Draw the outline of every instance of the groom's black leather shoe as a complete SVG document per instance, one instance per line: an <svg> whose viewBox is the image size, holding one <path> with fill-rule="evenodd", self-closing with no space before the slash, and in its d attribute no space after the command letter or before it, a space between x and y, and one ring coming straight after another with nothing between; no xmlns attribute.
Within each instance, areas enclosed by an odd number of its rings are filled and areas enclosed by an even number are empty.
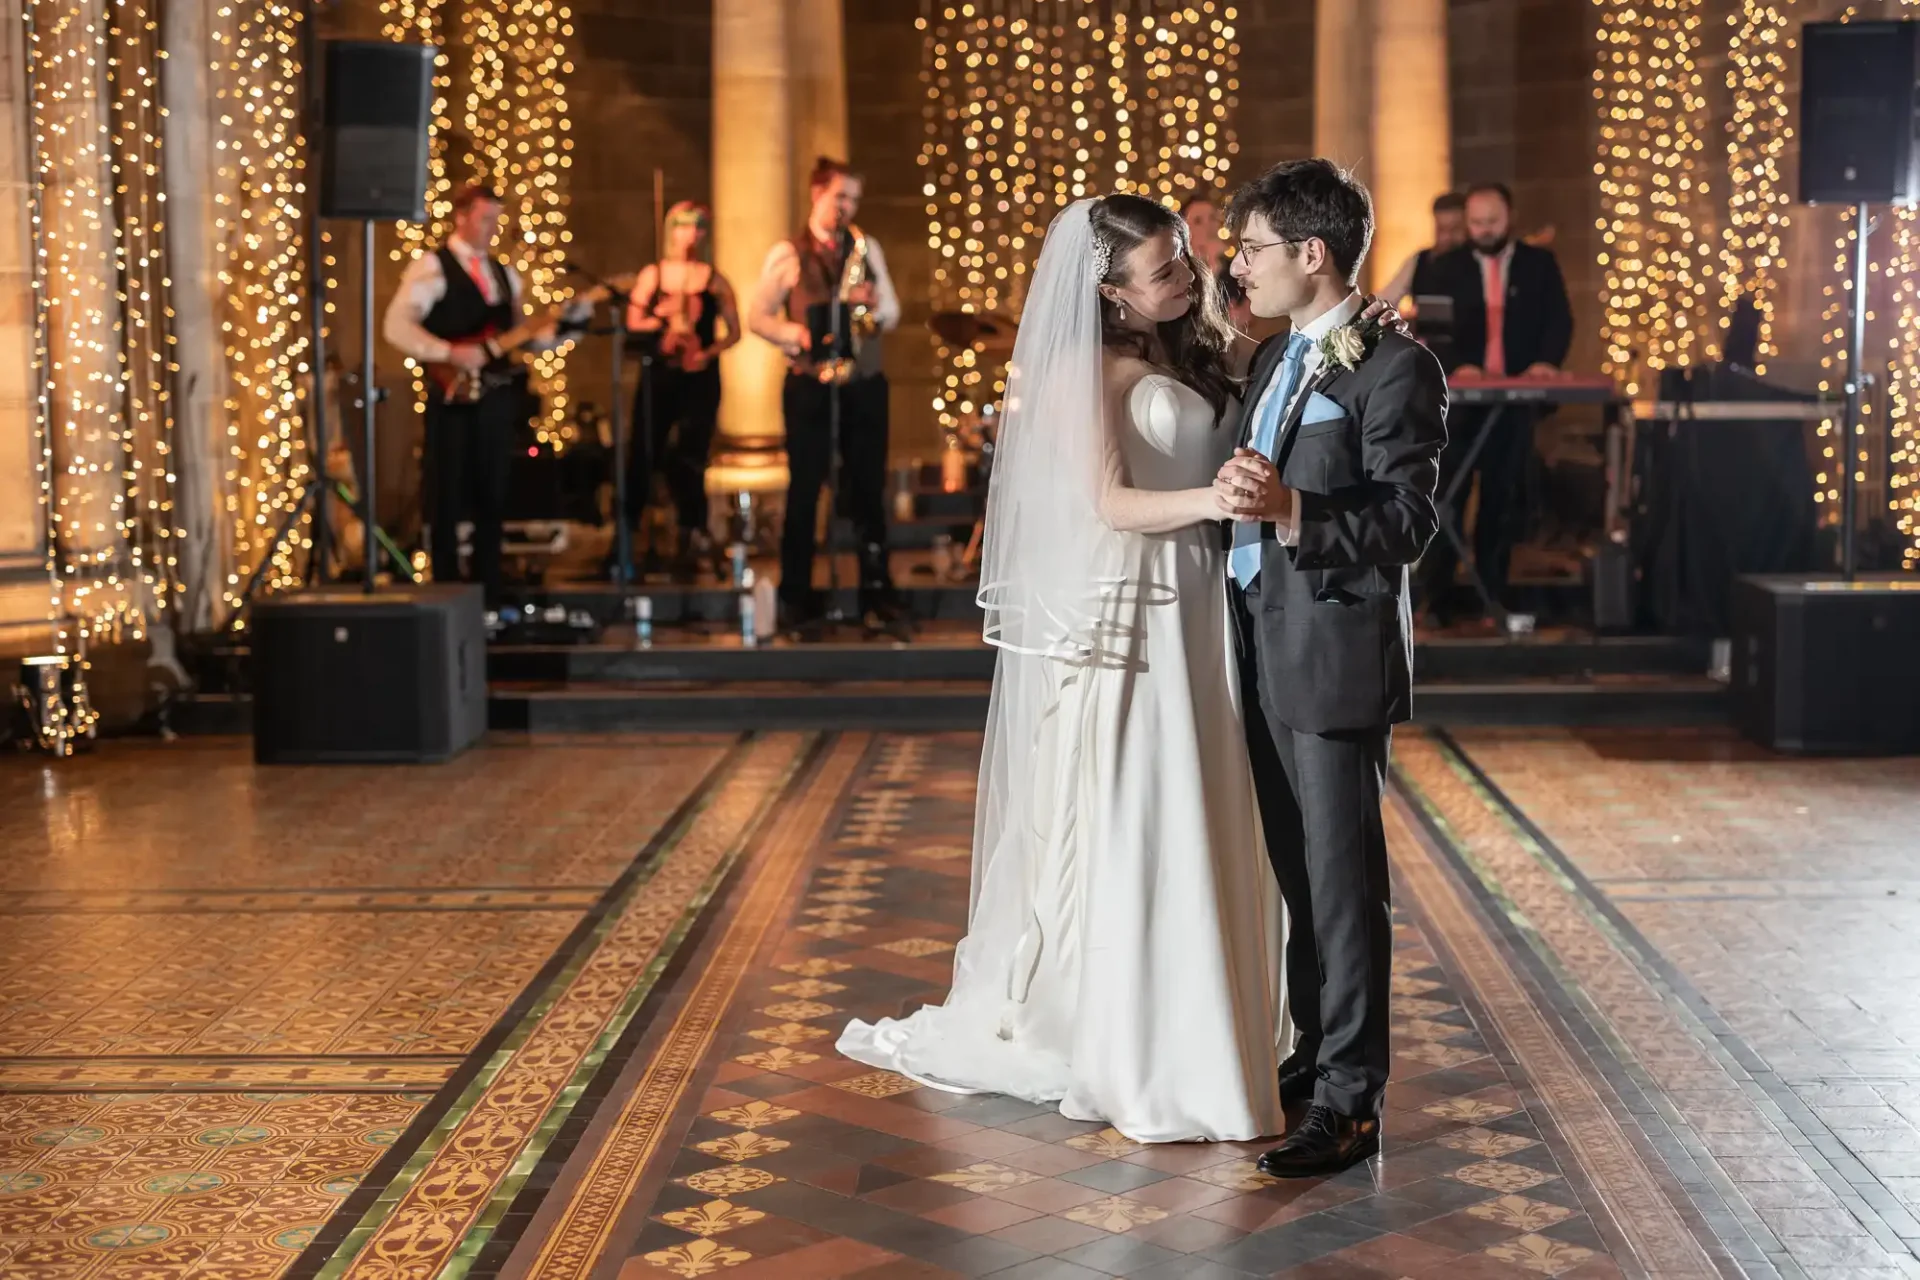
<svg viewBox="0 0 1920 1280"><path fill-rule="evenodd" d="M1344 1116L1324 1104L1316 1104L1311 1108L1300 1126L1285 1138L1281 1145L1260 1157L1256 1165L1262 1173L1281 1178L1310 1178L1338 1173L1377 1154L1380 1148L1380 1123L1376 1117L1362 1120Z"/></svg>

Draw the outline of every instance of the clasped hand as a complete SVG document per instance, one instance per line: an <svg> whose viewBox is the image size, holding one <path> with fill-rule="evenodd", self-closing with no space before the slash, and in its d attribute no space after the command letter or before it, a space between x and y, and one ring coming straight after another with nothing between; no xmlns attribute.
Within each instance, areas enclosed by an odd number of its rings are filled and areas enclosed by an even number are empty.
<svg viewBox="0 0 1920 1280"><path fill-rule="evenodd" d="M1246 523L1257 522L1266 523L1287 521L1292 516L1292 499L1290 491L1282 484L1274 464L1264 456L1250 449L1241 448L1221 467L1211 488L1219 518Z"/></svg>

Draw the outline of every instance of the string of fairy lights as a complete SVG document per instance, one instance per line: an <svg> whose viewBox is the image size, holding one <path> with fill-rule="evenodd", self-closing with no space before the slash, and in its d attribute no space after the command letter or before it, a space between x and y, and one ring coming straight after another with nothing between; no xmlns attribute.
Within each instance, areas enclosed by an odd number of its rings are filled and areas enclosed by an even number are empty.
<svg viewBox="0 0 1920 1280"><path fill-rule="evenodd" d="M1791 44L1786 11L1793 0L1743 0L1729 16L1727 87L1731 98L1727 148L1728 197L1719 257L1723 317L1742 296L1752 301L1760 314L1755 372L1765 375L1767 358L1778 353L1774 343L1774 310L1786 263L1781 239L1790 224L1787 208L1791 198L1780 168L1784 148L1793 135L1782 94L1787 75L1786 51Z"/></svg>
<svg viewBox="0 0 1920 1280"><path fill-rule="evenodd" d="M305 257L306 150L300 122L302 10L296 0L228 0L214 11L212 77L214 104L214 258L224 306L218 317L225 345L227 454L222 497L232 553L222 596L230 610L240 607L242 586L265 559L265 586L276 589L299 582L302 554L312 538L305 515L284 540L274 536L316 475L307 451L304 381L311 374Z"/></svg>
<svg viewBox="0 0 1920 1280"><path fill-rule="evenodd" d="M165 227L161 214L157 22L145 0L68 0L22 6L33 161L31 201L35 408L40 499L46 520L51 615L61 649L99 633L140 635L173 600L178 535L172 496L171 330L162 260Z"/></svg>
<svg viewBox="0 0 1920 1280"><path fill-rule="evenodd" d="M1702 0L1594 0L1600 11L1594 96L1601 109L1600 144L1595 169L1599 184L1601 249L1598 260L1604 271L1605 366L1633 396L1663 368L1689 365L1707 355L1711 188L1704 156L1706 104L1698 63L1703 35Z"/></svg>
<svg viewBox="0 0 1920 1280"><path fill-rule="evenodd" d="M925 0L917 26L923 32L926 138L920 153L930 249L934 254L933 308L979 315L1019 312L1028 271L1052 215L1076 197L1116 190L1132 191L1171 203L1223 188L1237 148L1230 123L1238 89L1235 6L1213 0L1139 0L1118 4L1079 0L981 0L957 5ZM971 345L936 346L940 372L932 406L943 432L957 430L1004 392L1003 369Z"/></svg>
<svg viewBox="0 0 1920 1280"><path fill-rule="evenodd" d="M535 308L553 305L572 292L561 284L572 236L567 224L568 182L573 146L564 82L574 69L567 46L574 33L570 6L549 0L382 0L383 33L390 39L436 43L444 49L437 62L432 113L427 223L397 223L392 259L404 262L444 237L451 218L456 168L470 180L492 186L502 197L507 233L497 251L515 267ZM567 346L531 356L534 386L544 395L546 419L538 437L562 448L572 437L565 366ZM465 90L457 118L452 107L454 76L448 40L457 41L466 63ZM424 373L415 368L415 410L424 412ZM465 142L456 167L448 150L457 141Z"/></svg>

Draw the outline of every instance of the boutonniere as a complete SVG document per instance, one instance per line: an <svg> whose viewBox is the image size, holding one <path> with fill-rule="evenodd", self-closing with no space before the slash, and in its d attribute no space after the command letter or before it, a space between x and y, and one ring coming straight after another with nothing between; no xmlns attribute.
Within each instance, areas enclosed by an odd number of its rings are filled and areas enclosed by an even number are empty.
<svg viewBox="0 0 1920 1280"><path fill-rule="evenodd" d="M1331 330L1319 340L1318 349L1323 367L1349 373L1373 353L1384 328L1375 320L1355 321Z"/></svg>

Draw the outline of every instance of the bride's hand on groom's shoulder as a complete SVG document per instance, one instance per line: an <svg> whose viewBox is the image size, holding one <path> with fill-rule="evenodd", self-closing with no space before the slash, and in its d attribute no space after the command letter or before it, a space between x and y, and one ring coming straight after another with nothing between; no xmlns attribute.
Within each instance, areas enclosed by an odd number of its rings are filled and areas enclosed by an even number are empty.
<svg viewBox="0 0 1920 1280"><path fill-rule="evenodd" d="M1376 295L1368 295L1366 304L1359 318L1361 323L1376 321L1383 327L1405 336L1410 336L1411 330L1406 318L1384 298Z"/></svg>

